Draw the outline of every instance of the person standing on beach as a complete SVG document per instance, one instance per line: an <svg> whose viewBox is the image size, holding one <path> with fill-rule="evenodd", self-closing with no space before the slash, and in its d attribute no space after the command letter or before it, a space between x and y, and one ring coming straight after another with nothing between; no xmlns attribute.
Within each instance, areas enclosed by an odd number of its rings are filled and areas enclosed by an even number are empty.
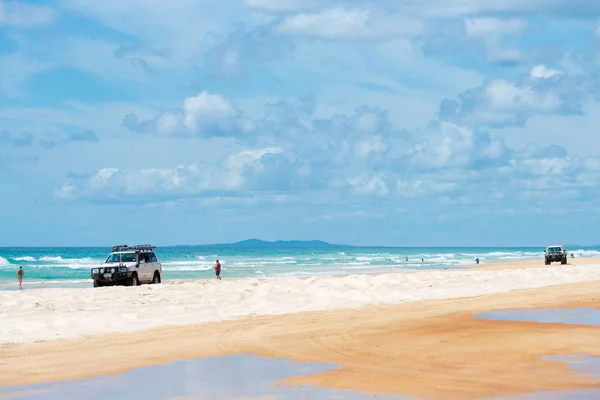
<svg viewBox="0 0 600 400"><path fill-rule="evenodd" d="M22 266L20 266L17 272L17 277L19 285L19 288L22 287L22 281L24 276L24 272L22 268Z"/></svg>
<svg viewBox="0 0 600 400"><path fill-rule="evenodd" d="M221 265L218 259L217 259L214 267L216 276L216 279L221 280L220 273L221 269Z"/></svg>

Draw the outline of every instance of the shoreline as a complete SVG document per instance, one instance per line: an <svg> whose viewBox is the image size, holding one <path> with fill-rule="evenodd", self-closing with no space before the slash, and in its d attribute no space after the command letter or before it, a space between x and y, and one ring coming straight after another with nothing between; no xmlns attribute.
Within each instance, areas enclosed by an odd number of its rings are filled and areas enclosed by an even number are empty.
<svg viewBox="0 0 600 400"><path fill-rule="evenodd" d="M579 352L600 357L600 327L590 326L490 320L473 316L477 313L510 308L549 307L600 307L600 280L591 282L557 285L455 299L437 299L390 305L370 305L362 307L267 316L252 316L235 320L171 327L163 327L135 333L103 335L81 339L62 339L33 344L0 346L0 387L90 378L94 376L119 374L132 369L174 361L233 354L254 354L265 357L285 357L297 361L341 364L341 369L283 380L290 385L308 384L372 394L408 396L423 399L469 400L498 396L513 396L545 390L556 391L600 387L600 378L576 374L569 369L566 362L549 361L541 357Z"/></svg>
<svg viewBox="0 0 600 400"><path fill-rule="evenodd" d="M366 269L363 271L352 273L347 272L335 274L330 273L324 274L285 276L276 275L268 276L240 276L228 277L222 274L225 280L229 281L252 280L291 279L298 279L305 280L315 278L338 278L356 275L376 276L396 274L408 274L431 271L454 271L477 270L493 270L550 267L560 266L557 262L547 266L543 264L543 259L526 259L495 261L490 263L456 264L448 266L442 265L433 267L429 265L425 268L409 267L403 267L402 264L388 266L389 270L383 271L379 270L370 272ZM29 282L25 279L23 283L23 289L29 290L38 289L91 288L92 279L79 279L55 281L50 280ZM161 284L168 285L175 285L184 283L213 281L214 275L209 277L180 279L165 279ZM569 258L565 267L576 265L600 264L600 257L582 257L573 259ZM15 282L0 282L0 292L18 290L18 285L15 278ZM374 269L381 269L381 266L375 266Z"/></svg>
<svg viewBox="0 0 600 400"><path fill-rule="evenodd" d="M494 262L482 264L468 264L467 267L478 270L481 269L486 269L490 270L494 269L498 270L503 269L526 268L545 267L559 266L566 267L575 265L600 264L600 257L581 257L579 258L568 258L566 266L556 262L548 266L544 265L544 258L515 260L508 260L500 262Z"/></svg>

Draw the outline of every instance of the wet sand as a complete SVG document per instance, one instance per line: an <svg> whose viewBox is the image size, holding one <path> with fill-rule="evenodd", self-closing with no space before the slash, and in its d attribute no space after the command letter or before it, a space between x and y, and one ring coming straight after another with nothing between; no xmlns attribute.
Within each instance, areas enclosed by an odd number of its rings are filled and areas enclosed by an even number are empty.
<svg viewBox="0 0 600 400"><path fill-rule="evenodd" d="M96 377L92 379L34 385L15 388L0 388L0 399L49 400L81 399L90 400L130 400L134 399L153 400L182 399L229 400L305 400L309 399L330 400L372 400L372 396L358 394L354 392L315 387L303 387L299 389L277 383L282 379L300 375L313 374L336 368L339 366L319 363L295 363L286 359L272 358L265 358L249 355L232 355L173 362L161 365L136 369L117 376ZM412 400L398 397L386 397L387 400Z"/></svg>
<svg viewBox="0 0 600 400"><path fill-rule="evenodd" d="M267 357L290 357L296 361L335 363L343 368L285 380L291 384L314 384L330 388L358 391L370 394L387 394L422 399L476 399L513 396L535 392L600 388L600 378L574 373L566 362L547 359L543 357L576 354L600 356L600 326L493 320L477 317L476 313L513 308L541 307L600 308L600 281L544 287L468 298L411 302L398 305L373 305L360 308L250 317L229 321L160 328L129 334L114 334L82 339L66 339L32 344L0 346L0 387L89 378L96 376L118 374L133 369L172 361L231 354L249 353Z"/></svg>
<svg viewBox="0 0 600 400"><path fill-rule="evenodd" d="M465 266L474 270L500 270L522 268L539 268L545 266L543 257L538 259L495 262L490 263L470 264ZM561 265L560 262L554 262L549 266L560 266L564 267L580 265L591 265L600 263L600 258L588 257L583 257L579 258L575 257L576 258L567 258L567 265Z"/></svg>

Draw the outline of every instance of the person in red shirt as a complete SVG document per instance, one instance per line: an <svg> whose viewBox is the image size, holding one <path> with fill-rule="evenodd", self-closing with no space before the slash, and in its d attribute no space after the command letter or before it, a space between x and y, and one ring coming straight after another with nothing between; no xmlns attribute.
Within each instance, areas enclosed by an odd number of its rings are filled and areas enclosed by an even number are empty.
<svg viewBox="0 0 600 400"><path fill-rule="evenodd" d="M217 259L214 267L216 276L216 279L221 280L220 273L221 269L221 265L218 259Z"/></svg>

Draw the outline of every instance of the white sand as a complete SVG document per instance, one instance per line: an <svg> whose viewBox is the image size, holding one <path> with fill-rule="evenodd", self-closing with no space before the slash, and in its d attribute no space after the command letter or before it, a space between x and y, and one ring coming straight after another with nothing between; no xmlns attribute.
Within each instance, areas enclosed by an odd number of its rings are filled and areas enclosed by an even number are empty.
<svg viewBox="0 0 600 400"><path fill-rule="evenodd" d="M557 266L501 270L470 270L423 271L415 273L395 273L380 275L354 275L345 277L289 278L267 280L245 279L218 281L214 280L176 284L145 285L138 287L43 289L0 292L0 343L22 343L121 332L130 332L168 325L178 325L230 319L252 315L279 314L340 308L349 308L372 304L389 304L430 299L466 297L560 284L600 280L600 264L593 265Z"/></svg>

